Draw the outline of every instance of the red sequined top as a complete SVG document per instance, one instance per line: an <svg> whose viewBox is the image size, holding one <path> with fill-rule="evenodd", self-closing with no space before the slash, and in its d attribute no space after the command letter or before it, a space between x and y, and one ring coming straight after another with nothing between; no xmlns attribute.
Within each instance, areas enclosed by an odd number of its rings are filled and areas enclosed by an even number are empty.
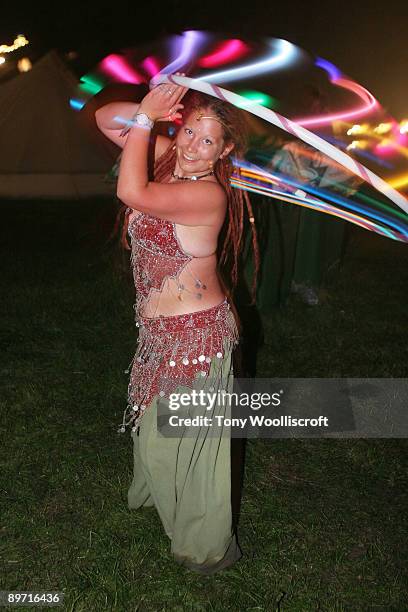
<svg viewBox="0 0 408 612"><path fill-rule="evenodd" d="M137 294L136 305L136 324L139 329L138 346L132 365L128 393L128 402L119 431L123 432L129 424L134 432L139 426L144 413L155 396L167 397L180 385L190 387L196 378L206 380L212 371L214 377L219 378L225 354L229 354L239 337L234 316L226 299L220 304L206 309L179 315L148 317L141 316L141 308L153 290L160 291L166 279L174 278L182 289L177 277L193 257L183 251L176 235L175 224L141 212L129 225L132 247L131 261ZM196 278L196 288L206 289L204 285Z"/></svg>
<svg viewBox="0 0 408 612"><path fill-rule="evenodd" d="M192 260L193 256L186 254L182 249L177 237L174 223L169 221L154 217L142 212L133 219L129 226L129 233L131 237L132 249L131 260L135 285L137 293L136 313L140 314L142 302L146 302L152 290L162 291L164 282L169 278L177 278L185 266Z"/></svg>

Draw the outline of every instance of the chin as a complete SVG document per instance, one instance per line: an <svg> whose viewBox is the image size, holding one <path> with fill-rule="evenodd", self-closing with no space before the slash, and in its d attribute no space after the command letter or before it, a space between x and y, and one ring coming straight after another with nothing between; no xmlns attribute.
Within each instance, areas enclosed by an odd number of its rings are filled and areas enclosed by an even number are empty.
<svg viewBox="0 0 408 612"><path fill-rule="evenodd" d="M199 174L200 173L205 172L206 168L201 168L195 164L181 163L180 166L183 170L189 173L195 173Z"/></svg>

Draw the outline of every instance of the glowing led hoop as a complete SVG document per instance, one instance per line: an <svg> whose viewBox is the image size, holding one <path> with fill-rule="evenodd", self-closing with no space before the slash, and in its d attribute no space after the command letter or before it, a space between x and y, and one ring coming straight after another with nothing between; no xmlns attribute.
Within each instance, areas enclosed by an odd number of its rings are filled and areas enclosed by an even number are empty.
<svg viewBox="0 0 408 612"><path fill-rule="evenodd" d="M245 110L295 136L322 152L361 178L387 197L408 214L408 200L378 176L359 162L355 160L318 136L273 110L264 107L258 104L253 104ZM156 85L164 82L168 82L199 91L240 107L247 102L242 96L213 84L207 83L202 80L160 73L150 83Z"/></svg>
<svg viewBox="0 0 408 612"><path fill-rule="evenodd" d="M274 50L271 56L266 59L243 66L231 69L211 73L197 79L196 80L208 82L229 82L236 80L247 78L283 67L293 60L298 51L296 47L288 41L279 39L278 41L278 51Z"/></svg>
<svg viewBox="0 0 408 612"><path fill-rule="evenodd" d="M364 103L362 107L338 113L316 117L295 118L294 121L303 126L322 125L334 122L335 121L348 119L366 114L379 107L379 103L369 91L355 82L345 78L339 69L332 63L322 58L317 58L315 65L320 68L326 71L329 76L330 82L339 87L351 91L360 97Z"/></svg>
<svg viewBox="0 0 408 612"><path fill-rule="evenodd" d="M362 99L364 103L361 107L350 110L332 114L315 117L305 118L296 118L295 121L303 126L321 125L341 120L343 121L358 117L365 115L379 107L379 104L373 95L366 89L353 81L345 79L337 79L333 84L354 93Z"/></svg>
<svg viewBox="0 0 408 612"><path fill-rule="evenodd" d="M223 42L217 49L217 50L210 54L201 58L198 62L199 67L210 68L233 61L242 55L247 52L247 45L238 39L233 39Z"/></svg>
<svg viewBox="0 0 408 612"><path fill-rule="evenodd" d="M178 56L169 64L162 69L161 73L168 74L180 70L191 61L191 58L197 50L199 43L205 39L201 32L191 30L193 31L185 31L182 38L181 45ZM152 80L151 83L153 85Z"/></svg>

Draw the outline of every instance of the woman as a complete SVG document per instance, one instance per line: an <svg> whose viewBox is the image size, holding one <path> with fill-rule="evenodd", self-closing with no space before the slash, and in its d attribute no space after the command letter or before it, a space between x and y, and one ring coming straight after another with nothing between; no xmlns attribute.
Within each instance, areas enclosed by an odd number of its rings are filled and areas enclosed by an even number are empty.
<svg viewBox="0 0 408 612"><path fill-rule="evenodd" d="M129 508L155 505L171 543L172 554L179 563L197 572L211 574L229 566L242 556L232 525L231 494L230 431L222 426L215 428L209 424L230 415L230 407L221 403L189 407L186 414L210 418L198 426L180 426L175 434L169 427L157 430L162 415L169 415L169 396L182 390L232 391L232 351L238 340L237 324L219 276L217 252L221 230L225 238L219 260L230 267L232 285L237 282L239 253L242 243L244 202L252 219L249 201L240 190L232 190L228 181L232 171L231 153L242 154L244 127L241 111L216 99L193 93L183 113L184 121L174 141L159 135L155 141L154 180L149 180L148 157L151 130L155 121L181 119L184 106L180 102L186 92L184 88L168 84L155 87L140 103L113 103L99 109L96 114L97 124L104 134L123 149L117 187L117 196L128 209L128 229L132 245L132 263L136 292L136 324L139 328L138 347L130 376L129 400L120 431L131 425L134 448L134 477L128 493ZM133 127L120 132L124 122Z"/></svg>

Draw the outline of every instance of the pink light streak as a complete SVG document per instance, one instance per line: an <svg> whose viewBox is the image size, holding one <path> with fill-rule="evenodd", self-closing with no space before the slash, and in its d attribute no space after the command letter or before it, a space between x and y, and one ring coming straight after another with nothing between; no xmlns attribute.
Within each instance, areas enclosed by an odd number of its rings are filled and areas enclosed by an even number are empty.
<svg viewBox="0 0 408 612"><path fill-rule="evenodd" d="M381 143L377 144L374 148L374 153L380 156L391 156L396 153L396 149L395 145L391 142L390 143L381 145Z"/></svg>
<svg viewBox="0 0 408 612"><path fill-rule="evenodd" d="M152 56L148 56L150 57L145 58L141 64L141 66L147 73L151 78L160 72L160 68L158 62L156 58Z"/></svg>
<svg viewBox="0 0 408 612"><path fill-rule="evenodd" d="M248 52L248 46L238 39L232 39L222 43L222 44L217 47L216 51L208 55L201 58L198 62L198 66L205 68L213 68L230 62L244 55Z"/></svg>
<svg viewBox="0 0 408 612"><path fill-rule="evenodd" d="M370 92L362 86L351 80L343 78L339 78L331 80L333 84L354 93L363 100L363 105L353 109L334 114L292 119L297 123L303 126L316 126L328 124L335 121L342 120L342 121L349 120L353 118L360 117L369 113L376 109L380 106L378 102Z"/></svg>
<svg viewBox="0 0 408 612"><path fill-rule="evenodd" d="M122 56L114 54L111 54L102 60L101 65L102 70L115 77L120 81L135 84L139 84L145 82L146 80L130 66Z"/></svg>

